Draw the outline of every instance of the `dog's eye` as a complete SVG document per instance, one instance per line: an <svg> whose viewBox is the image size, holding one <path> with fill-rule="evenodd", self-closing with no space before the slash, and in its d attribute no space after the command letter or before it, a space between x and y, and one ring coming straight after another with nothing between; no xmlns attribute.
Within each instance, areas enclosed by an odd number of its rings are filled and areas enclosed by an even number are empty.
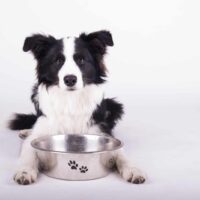
<svg viewBox="0 0 200 200"><path fill-rule="evenodd" d="M56 64L59 65L63 64L65 60L64 56L60 55L56 58Z"/></svg>
<svg viewBox="0 0 200 200"><path fill-rule="evenodd" d="M76 61L81 65L83 65L85 62L84 58L80 58Z"/></svg>
<svg viewBox="0 0 200 200"><path fill-rule="evenodd" d="M83 56L76 54L75 56L74 54L74 59L77 64L81 66L85 64L85 60Z"/></svg>

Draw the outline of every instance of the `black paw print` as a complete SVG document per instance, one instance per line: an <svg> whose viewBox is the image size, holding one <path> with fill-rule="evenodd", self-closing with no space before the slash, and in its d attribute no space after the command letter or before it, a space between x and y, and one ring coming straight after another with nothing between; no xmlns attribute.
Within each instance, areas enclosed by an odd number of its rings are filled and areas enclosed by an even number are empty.
<svg viewBox="0 0 200 200"><path fill-rule="evenodd" d="M71 159L68 164L71 168L71 169L76 170L77 170L78 166L78 165L75 161L71 161Z"/></svg>
<svg viewBox="0 0 200 200"><path fill-rule="evenodd" d="M80 172L82 173L86 173L88 170L87 166L81 166L81 168L79 168Z"/></svg>

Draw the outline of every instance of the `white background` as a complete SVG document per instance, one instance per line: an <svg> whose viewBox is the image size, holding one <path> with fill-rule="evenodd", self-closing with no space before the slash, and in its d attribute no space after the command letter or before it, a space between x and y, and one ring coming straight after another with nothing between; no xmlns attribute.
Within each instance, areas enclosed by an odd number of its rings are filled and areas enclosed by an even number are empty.
<svg viewBox="0 0 200 200"><path fill-rule="evenodd" d="M0 0L0 7L0 117L0 199L13 200L44 199L109 199L150 199L154 200L167 199L200 199L200 113L200 5L199 1L187 0L150 0L131 1L103 0L99 1L91 0L65 0L61 1L41 0ZM106 96L111 97L116 96L125 106L126 114L115 130L115 135L125 143L125 149L131 160L148 174L148 181L142 185L134 185L124 182L117 174L112 174L103 179L85 182L70 182L51 179L41 175L37 183L30 186L19 186L13 182L12 178L16 164L21 142L16 133L6 129L6 121L13 112L30 112L34 110L29 100L30 91L35 79L35 62L31 54L22 52L24 38L34 33L41 33L50 34L58 38L65 37L69 35L79 35L82 31L89 32L95 31L105 29L112 31L115 46L109 49L109 53L106 58L107 67L109 71L109 77L107 85L105 86Z"/></svg>

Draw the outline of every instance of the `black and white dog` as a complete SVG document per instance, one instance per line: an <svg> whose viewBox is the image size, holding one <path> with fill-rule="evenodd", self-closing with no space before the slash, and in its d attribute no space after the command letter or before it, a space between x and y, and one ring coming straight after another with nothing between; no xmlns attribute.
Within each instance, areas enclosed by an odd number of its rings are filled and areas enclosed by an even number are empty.
<svg viewBox="0 0 200 200"><path fill-rule="evenodd" d="M13 179L20 184L29 184L35 182L38 176L38 171L39 164L43 160L39 160L30 144L33 139L43 135L59 133L100 134L106 134L111 135L114 127L123 114L123 105L112 99L104 98L104 94L102 90L102 85L105 81L106 73L106 68L103 61L107 46L113 46L113 42L111 33L107 31L100 31L87 34L83 33L78 37L68 37L60 39L53 38L55 37L36 34L26 38L24 43L23 50L32 52L37 62L37 83L34 87L31 99L35 106L36 114L24 115L26 114L17 114L13 120L11 120L9 125L12 130L21 130L21 136L28 135L23 144L20 159L20 163L17 171ZM127 181L138 184L145 182L145 177L143 173L131 164L122 151L113 156L114 163L122 177ZM43 161L46 166L50 163Z"/></svg>

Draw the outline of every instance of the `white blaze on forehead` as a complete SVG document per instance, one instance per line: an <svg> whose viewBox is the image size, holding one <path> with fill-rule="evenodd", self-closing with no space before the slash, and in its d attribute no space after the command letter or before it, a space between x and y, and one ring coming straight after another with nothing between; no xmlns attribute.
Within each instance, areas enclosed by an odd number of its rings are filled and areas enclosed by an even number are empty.
<svg viewBox="0 0 200 200"><path fill-rule="evenodd" d="M64 49L64 54L68 60L69 59L72 58L73 55L75 51L75 37L68 37L63 39Z"/></svg>
<svg viewBox="0 0 200 200"><path fill-rule="evenodd" d="M75 75L77 78L77 82L75 86L73 86L77 89L79 89L83 87L82 73L81 72L79 68L75 62L73 56L74 58L75 50L75 37L68 37L63 39L63 47L64 45L63 53L65 57L65 62L61 69L60 70L58 74L59 80L59 85L61 88L65 88L67 87L64 82L64 77L68 75Z"/></svg>

